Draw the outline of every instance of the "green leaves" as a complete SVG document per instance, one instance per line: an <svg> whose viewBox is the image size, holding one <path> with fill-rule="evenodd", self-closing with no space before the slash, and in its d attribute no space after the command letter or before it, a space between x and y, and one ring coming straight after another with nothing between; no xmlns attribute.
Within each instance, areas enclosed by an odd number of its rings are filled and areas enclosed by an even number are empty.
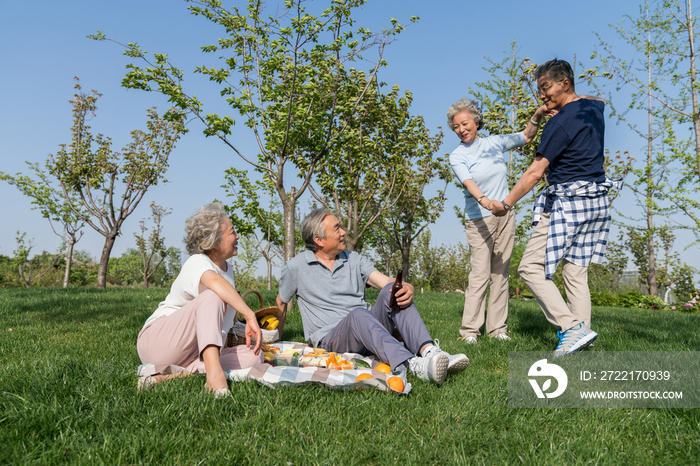
<svg viewBox="0 0 700 466"><path fill-rule="evenodd" d="M122 84L126 87L161 93L180 111L191 113L204 124L204 135L218 137L240 157L262 173L274 186L284 211L286 260L294 253L294 209L297 199L305 192L317 167L350 129L350 122L358 113L379 68L386 65L382 57L384 47L405 28L394 19L390 28L375 34L365 28L355 26L352 14L366 0L332 0L319 17L308 12L304 0L285 0L285 11L276 11L266 16L263 1L248 0L245 10L227 9L217 0L189 1L189 10L195 16L200 16L221 27L223 35L216 43L202 46L203 53L222 52L218 66L198 66L193 72L208 76L210 81L220 87L220 94L236 116L226 116L204 112L202 103L184 91L182 71L169 63L167 54L155 54L151 58L135 44L122 45L126 54L144 65L129 64ZM250 129L258 143L259 154L245 154L230 136L237 117ZM363 64L363 53L375 48L378 55L362 88L346 79L348 72L356 63ZM284 171L291 171L302 181L296 186L285 186ZM100 33L95 38L110 40Z"/></svg>

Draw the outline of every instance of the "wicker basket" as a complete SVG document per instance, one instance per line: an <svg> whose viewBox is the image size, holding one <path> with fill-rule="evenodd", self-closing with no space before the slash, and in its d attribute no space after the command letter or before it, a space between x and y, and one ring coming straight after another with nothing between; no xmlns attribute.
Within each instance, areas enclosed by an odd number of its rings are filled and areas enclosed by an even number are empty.
<svg viewBox="0 0 700 466"><path fill-rule="evenodd" d="M227 335L226 343L226 347L231 347L246 344L245 329L245 323L242 318L241 314L237 313L234 319L234 323ZM275 306L263 308L263 299L261 294L255 290L248 290L242 296L243 299L250 294L253 293L258 296L260 304L260 309L254 313L258 321L262 318L268 315L276 315L280 310ZM262 344L268 344L273 343L280 340L279 330L276 329L272 331L262 330Z"/></svg>

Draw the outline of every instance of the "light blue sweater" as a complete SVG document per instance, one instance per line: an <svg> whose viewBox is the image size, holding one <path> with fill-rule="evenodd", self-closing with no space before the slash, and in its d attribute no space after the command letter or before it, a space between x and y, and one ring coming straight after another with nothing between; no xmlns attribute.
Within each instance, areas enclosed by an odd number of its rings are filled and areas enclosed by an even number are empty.
<svg viewBox="0 0 700 466"><path fill-rule="evenodd" d="M526 143L524 132L512 134L480 137L473 142L468 144L462 143L451 153L449 160L452 168L461 185L467 180L472 180L490 200L503 200L509 192L507 169L504 157L504 153L514 148L522 146ZM490 211L481 207L475 198L463 187L465 198L465 214L467 219L476 219L492 215Z"/></svg>

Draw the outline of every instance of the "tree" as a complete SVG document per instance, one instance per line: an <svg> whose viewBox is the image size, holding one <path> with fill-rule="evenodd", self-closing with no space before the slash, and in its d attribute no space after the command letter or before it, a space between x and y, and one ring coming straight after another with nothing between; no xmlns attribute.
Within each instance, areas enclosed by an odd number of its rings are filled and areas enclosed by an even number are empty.
<svg viewBox="0 0 700 466"><path fill-rule="evenodd" d="M608 241L606 248L605 261L601 264L590 264L588 271L588 280L590 289L596 291L604 291L612 293L619 293L619 285L628 264L627 250L624 235L621 231L617 241Z"/></svg>
<svg viewBox="0 0 700 466"><path fill-rule="evenodd" d="M453 176L446 156L434 157L442 142L443 134L441 130L434 136L430 136L430 131L426 128L422 117L418 116L414 121L416 136L413 140L417 144L412 147L408 157L413 159L413 165L407 164L395 167L397 182L402 188L402 193L392 207L379 217L373 226L374 233L369 236L370 245L377 249L380 244L387 248L389 252L399 251L401 255L401 267L404 279L408 281L410 277L410 256L412 243L430 224L434 223L442 212L446 198L445 191ZM444 185L430 199L426 195L426 189L433 182L440 183L444 181ZM376 199L384 199L381 193Z"/></svg>
<svg viewBox="0 0 700 466"><path fill-rule="evenodd" d="M167 112L165 119L160 117L153 108L148 111L147 132L136 130L131 132L132 140L120 153L111 151L111 140L100 134L93 136L87 123L88 118L95 115L97 99L102 95L93 90L89 95L82 92L79 82L76 77L76 93L70 102L73 107L72 143L68 145L63 144L55 156L50 156L46 163L47 169L60 183L65 201L73 213L105 238L98 271L97 287L105 288L108 263L112 248L126 218L132 214L149 188L160 181L168 167L168 158L181 134L185 132L183 114L173 109ZM116 192L119 181L125 187L121 196Z"/></svg>
<svg viewBox="0 0 700 466"><path fill-rule="evenodd" d="M115 285L126 285L131 286L143 284L143 278L142 271L143 259L141 254L136 248L128 248L121 256L112 258L109 263L107 278L108 282ZM166 258L154 272L149 281L149 286L164 287L170 286L179 273L181 267L180 260L181 251L174 247L169 247L166 251Z"/></svg>
<svg viewBox="0 0 700 466"><path fill-rule="evenodd" d="M661 151L656 141L668 142L678 115L671 111L668 105L659 105L660 100L672 106L681 103L667 95L664 89L673 80L678 70L679 60L673 50L657 45L675 39L662 5L658 5L653 11L647 1L640 9L639 18L625 17L631 21L627 28L620 24L614 27L618 35L633 47L634 51L642 57L638 60L625 60L614 54L611 46L602 40L599 34L600 44L591 57L597 58L604 70L600 76L609 80L615 87L615 93L626 87L631 88L630 100L625 109L610 93L607 100L612 113L646 143L645 165L634 170L635 180L627 184L638 197L640 205L645 212L646 234L646 276L649 293L657 296L661 293L657 275L657 254L655 241L660 231L655 224L655 217L669 212L658 203L664 184L668 181L668 158L662 146ZM581 75L598 89L602 89L594 78L599 74L598 68L591 68ZM638 128L630 114L635 111L643 113L646 119L644 128ZM628 216L622 215L630 221L637 220Z"/></svg>
<svg viewBox="0 0 700 466"><path fill-rule="evenodd" d="M347 250L360 250L362 237L375 221L396 204L405 187L398 175L398 166L411 166L419 156L432 157L432 154L418 153L412 148L422 145L425 134L419 118L410 116L410 108L413 98L408 90L401 97L398 85L394 85L388 94L381 94L378 84L372 84L363 103L359 107L355 115L347 115L348 130L338 139L317 171L315 178L320 190L311 187L312 194L317 201L333 211L346 232L345 241ZM364 73L353 73L349 78L363 86L366 79Z"/></svg>
<svg viewBox="0 0 700 466"><path fill-rule="evenodd" d="M14 252L15 256L14 260L22 283L25 287L29 287L50 272L55 269L62 255L60 254L50 254L44 251L39 255L35 255L32 259L29 258L33 245L31 239L27 245L24 240L26 233L20 233L18 230L16 240L17 246Z"/></svg>
<svg viewBox="0 0 700 466"><path fill-rule="evenodd" d="M295 255L295 203L308 187L315 169L339 136L346 130L348 123L342 116L354 113L364 98L367 87L351 92L343 88L346 65L361 59L363 53L375 47L379 54L366 83L370 83L380 67L385 65L383 58L384 47L404 28L394 20L390 29L374 34L362 27L354 28L352 13L366 0L333 0L318 17L306 12L305 0L286 0L284 11L265 17L262 0L249 0L245 13L234 7L230 10L223 8L218 0L191 1L190 12L224 28L229 36L202 48L205 53L222 52L223 68L200 66L194 71L208 76L210 80L222 86L221 93L228 105L242 117L255 138L260 152L256 157L244 153L233 137L234 118L204 113L201 102L195 97L185 93L182 86L183 72L169 63L165 54L155 54L153 63L136 44L126 44L125 55L146 62L144 69L130 63L128 72L122 83L124 87L164 93L179 109L191 112L205 125L204 135L218 137L242 159L266 175L273 183L283 208L284 220L285 262ZM285 183L285 172L291 162L301 180L301 185L288 187ZM106 36L99 32L91 38L106 41Z"/></svg>
<svg viewBox="0 0 700 466"><path fill-rule="evenodd" d="M18 188L23 194L32 198L33 208L40 210L44 218L48 219L52 230L57 236L61 237L67 249L65 255L65 269L62 287L67 288L70 281L71 268L73 260L73 252L75 244L82 238L84 223L81 216L85 213L80 209L81 214L76 214L70 207L69 202L63 197L63 193L54 187L46 172L41 169L37 163L26 162L35 175L36 179L17 173L13 176L0 172L0 180L4 180ZM78 205L75 193L69 190L67 194L70 198L73 205ZM54 227L53 221L62 224L62 233L57 232Z"/></svg>
<svg viewBox="0 0 700 466"><path fill-rule="evenodd" d="M274 198L275 192L274 185L268 177L264 176L262 180L251 182L246 171L230 168L224 173L227 184L222 186L233 200L231 204L225 206L234 227L243 239L250 242L250 246L254 247L266 261L267 269L267 289L271 291L272 283L272 260L277 256L283 256L284 238L284 233L282 229L282 220L283 216L278 209L278 204ZM270 198L268 207L264 209L261 203L261 196ZM258 237L258 231L262 233ZM250 236L255 237L254 241Z"/></svg>
<svg viewBox="0 0 700 466"><path fill-rule="evenodd" d="M166 258L168 251L165 245L165 239L162 235L162 220L164 216L168 215L173 211L151 202L150 206L152 213L151 218L153 225L150 236L146 237L148 230L146 223L147 218L140 221L140 226L141 234L133 233L136 239L137 249L142 258L142 265L140 272L143 278L143 286L147 290L149 280L158 269Z"/></svg>
<svg viewBox="0 0 700 466"><path fill-rule="evenodd" d="M464 292L468 285L468 278L470 267L470 252L467 245L460 242L453 246L442 245L437 247L431 246L431 231L427 228L416 240L411 250L412 283L417 290L426 290L446 292L459 290Z"/></svg>
<svg viewBox="0 0 700 466"><path fill-rule="evenodd" d="M256 269L256 265L258 261L262 256L255 241L246 236L239 239L239 250L237 256L230 261L233 267L236 286L239 290L245 290L254 289L257 284L255 273Z"/></svg>

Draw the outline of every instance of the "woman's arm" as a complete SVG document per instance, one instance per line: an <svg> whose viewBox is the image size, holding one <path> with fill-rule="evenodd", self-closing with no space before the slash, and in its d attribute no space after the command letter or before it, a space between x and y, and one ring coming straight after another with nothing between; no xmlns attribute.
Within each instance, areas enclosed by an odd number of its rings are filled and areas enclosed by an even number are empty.
<svg viewBox="0 0 700 466"><path fill-rule="evenodd" d="M251 337L255 337L256 341L254 352L257 356L259 352L262 340L262 334L254 312L249 307L243 300L240 295L227 280L213 270L207 270L202 275L200 279L200 283L215 293L226 303L238 312L243 315L246 321L246 328L245 332L246 338L246 346L250 348L251 342Z"/></svg>
<svg viewBox="0 0 700 466"><path fill-rule="evenodd" d="M537 134L542 118L546 115L554 116L552 115L557 113L555 112L548 112L546 106L542 104L535 112L531 118L528 122L523 132L526 140L526 144L531 142Z"/></svg>
<svg viewBox="0 0 700 466"><path fill-rule="evenodd" d="M490 200L476 184L473 180L469 179L462 182L465 188L484 209L490 210Z"/></svg>

